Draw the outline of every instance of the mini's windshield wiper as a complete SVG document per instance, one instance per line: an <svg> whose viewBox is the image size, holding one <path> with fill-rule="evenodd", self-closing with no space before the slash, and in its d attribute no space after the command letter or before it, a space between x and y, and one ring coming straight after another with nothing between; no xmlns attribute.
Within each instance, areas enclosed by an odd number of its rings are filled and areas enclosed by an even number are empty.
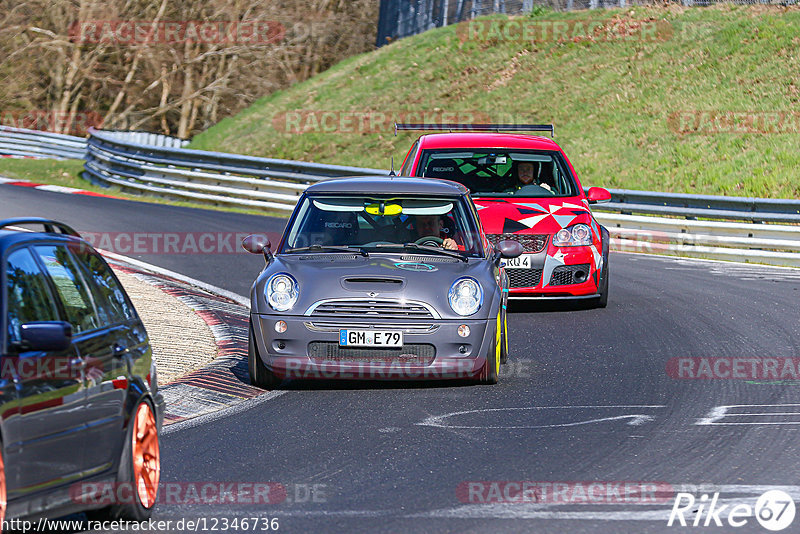
<svg viewBox="0 0 800 534"><path fill-rule="evenodd" d="M424 245L422 245L412 242L397 244L390 244L388 243L375 245L376 248L398 248L427 251L425 252L431 252L456 258L465 262L468 262L468 258L460 253L446 249Z"/></svg>
<svg viewBox="0 0 800 534"><path fill-rule="evenodd" d="M285 251L289 253L311 251L330 251L353 252L357 253L365 257L369 257L369 254L362 248L343 245L322 245L316 244L310 246L294 248L290 248Z"/></svg>

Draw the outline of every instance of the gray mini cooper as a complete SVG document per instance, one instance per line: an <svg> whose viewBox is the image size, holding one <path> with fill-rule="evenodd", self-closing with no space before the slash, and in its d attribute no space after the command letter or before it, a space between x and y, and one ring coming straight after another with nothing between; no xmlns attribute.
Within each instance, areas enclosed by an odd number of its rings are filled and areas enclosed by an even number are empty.
<svg viewBox="0 0 800 534"><path fill-rule="evenodd" d="M386 380L465 379L496 384L501 363L506 359L508 347L505 316L508 282L501 260L521 255L522 249L517 241L503 241L492 247L484 235L474 206L464 185L437 179L380 176L331 179L312 185L304 192L291 216L274 254L266 236L250 235L242 243L247 251L264 255L267 264L254 282L251 292L249 370L252 384L273 389L284 379L341 379Z"/></svg>

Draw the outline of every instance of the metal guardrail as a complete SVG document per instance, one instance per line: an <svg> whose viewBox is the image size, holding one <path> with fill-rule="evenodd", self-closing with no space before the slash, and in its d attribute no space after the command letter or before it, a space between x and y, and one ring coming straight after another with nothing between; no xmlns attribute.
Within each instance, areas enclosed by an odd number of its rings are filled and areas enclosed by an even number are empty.
<svg viewBox="0 0 800 534"><path fill-rule="evenodd" d="M641 213L692 218L703 218L741 220L756 222L777 222L800 223L800 200L718 196L654 192L618 189L612 189L612 202L598 205L596 209L617 211L623 213Z"/></svg>
<svg viewBox="0 0 800 534"><path fill-rule="evenodd" d="M80 137L36 130L0 126L0 155L43 158L83 159L86 151L86 139Z"/></svg>
<svg viewBox="0 0 800 534"><path fill-rule="evenodd" d="M123 189L140 193L145 192L182 200L190 200L224 205L285 211L291 211L305 188L310 184L328 177L377 174L387 174L385 170L329 165L188 149L152 146L121 139L104 131L90 129L85 171L92 180L105 185L115 185Z"/></svg>
<svg viewBox="0 0 800 534"><path fill-rule="evenodd" d="M87 138L36 130L0 126L0 155L43 158L84 159L86 154L87 146ZM182 148L190 141L169 136L147 132L129 131L111 131L103 130L104 135L122 142L129 142L152 146Z"/></svg>
<svg viewBox="0 0 800 534"><path fill-rule="evenodd" d="M611 231L613 249L784 265L800 266L800 200L789 200L680 194L611 189L612 202L593 206L595 217ZM149 146L103 131L91 130L85 167L87 174L96 182L116 185L126 190L162 195L170 198L244 207L290 211L306 186L322 179L337 176L386 174L387 170L329 165L175 148Z"/></svg>
<svg viewBox="0 0 800 534"><path fill-rule="evenodd" d="M85 158L85 175L100 185L114 185L128 191L158 195L173 199L287 212L291 210L307 185L329 177L386 174L387 170L322 164L185 149L187 141L147 132L114 132L91 129L88 141L72 136L0 126L0 154L44 157ZM614 250L649 252L800 267L800 200L791 200L682 194L612 189L612 202L593 206L595 217L610 230Z"/></svg>

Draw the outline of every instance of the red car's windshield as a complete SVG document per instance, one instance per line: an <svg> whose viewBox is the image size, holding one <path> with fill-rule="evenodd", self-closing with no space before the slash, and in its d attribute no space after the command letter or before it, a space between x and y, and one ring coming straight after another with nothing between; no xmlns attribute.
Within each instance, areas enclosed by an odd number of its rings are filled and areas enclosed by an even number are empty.
<svg viewBox="0 0 800 534"><path fill-rule="evenodd" d="M461 183L467 187L474 196L570 197L579 195L577 185L562 157L557 151L530 151L511 149L430 149L422 151L416 175L446 179Z"/></svg>

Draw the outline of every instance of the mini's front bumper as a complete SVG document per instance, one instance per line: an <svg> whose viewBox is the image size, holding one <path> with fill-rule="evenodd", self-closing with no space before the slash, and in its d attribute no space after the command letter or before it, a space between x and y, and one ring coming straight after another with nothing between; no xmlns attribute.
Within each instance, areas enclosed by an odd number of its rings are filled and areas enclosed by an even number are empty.
<svg viewBox="0 0 800 534"><path fill-rule="evenodd" d="M373 320L358 322L316 317L265 315L253 314L251 318L259 354L265 366L281 378L292 379L407 380L471 379L478 376L486 363L487 351L494 339L494 320L406 320L402 321L384 320ZM388 350L364 347L344 348L339 346L339 332L344 329L403 331L403 349ZM275 328L277 321L284 321L287 326L284 332L278 333ZM458 328L462 325L468 326L470 331L464 338L458 334Z"/></svg>

